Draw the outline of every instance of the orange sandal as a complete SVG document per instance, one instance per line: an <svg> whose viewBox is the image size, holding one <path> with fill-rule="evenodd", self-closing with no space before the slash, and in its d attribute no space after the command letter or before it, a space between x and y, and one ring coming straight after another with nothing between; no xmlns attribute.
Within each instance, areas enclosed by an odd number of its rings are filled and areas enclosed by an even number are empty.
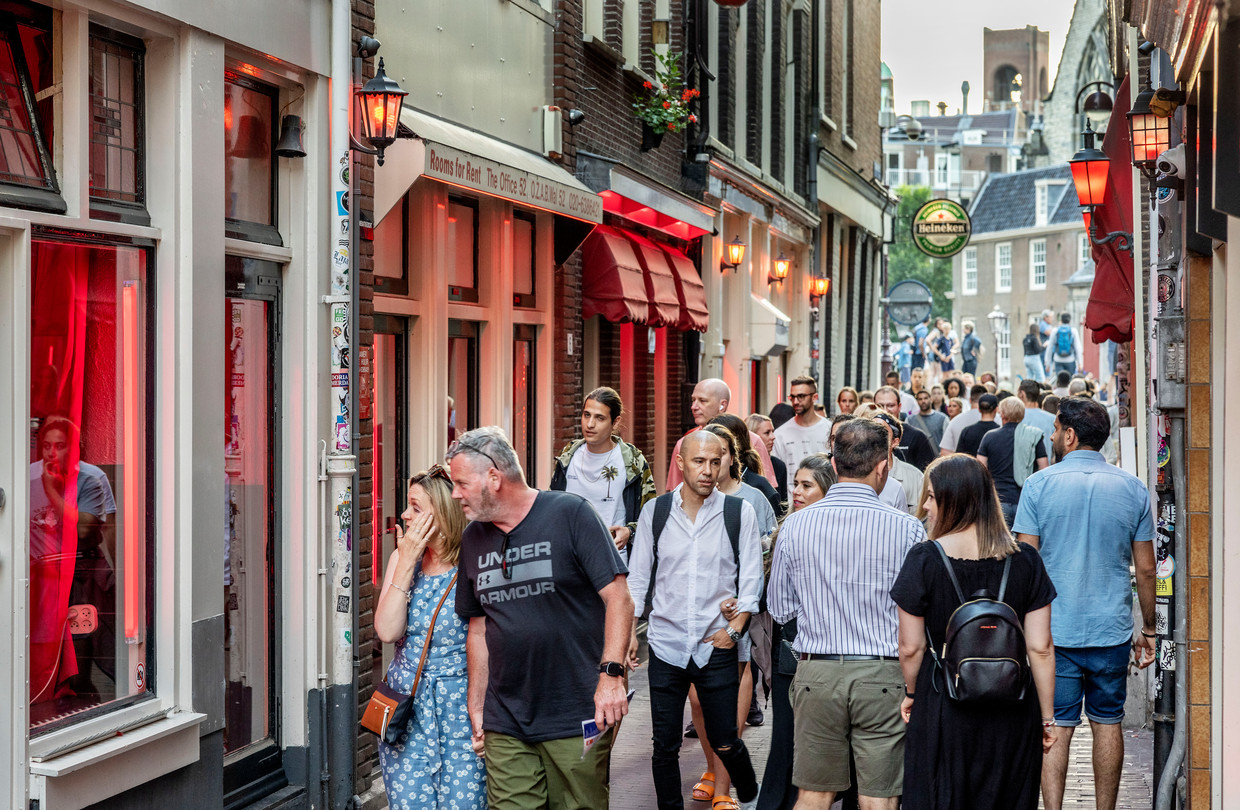
<svg viewBox="0 0 1240 810"><path fill-rule="evenodd" d="M739 805L729 796L716 796L712 801L712 810L740 810Z"/></svg>
<svg viewBox="0 0 1240 810"><path fill-rule="evenodd" d="M692 793L692 797L694 801L706 802L711 801L714 795L715 776L712 772L708 771L703 773L698 783L693 786Z"/></svg>

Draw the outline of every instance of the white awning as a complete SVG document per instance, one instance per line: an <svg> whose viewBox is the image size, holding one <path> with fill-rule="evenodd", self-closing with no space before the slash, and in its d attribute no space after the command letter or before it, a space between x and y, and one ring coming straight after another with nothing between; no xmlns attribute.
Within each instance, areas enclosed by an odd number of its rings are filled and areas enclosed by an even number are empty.
<svg viewBox="0 0 1240 810"><path fill-rule="evenodd" d="M750 332L750 353L754 357L779 355L788 348L789 340L790 318L776 307L767 299L751 293Z"/></svg>
<svg viewBox="0 0 1240 810"><path fill-rule="evenodd" d="M401 113L401 123L415 133L415 139L400 139L385 151L385 164L375 170L374 223L378 223L391 211L420 176L582 221L595 224L603 221L602 199L566 171L540 155L405 106Z"/></svg>

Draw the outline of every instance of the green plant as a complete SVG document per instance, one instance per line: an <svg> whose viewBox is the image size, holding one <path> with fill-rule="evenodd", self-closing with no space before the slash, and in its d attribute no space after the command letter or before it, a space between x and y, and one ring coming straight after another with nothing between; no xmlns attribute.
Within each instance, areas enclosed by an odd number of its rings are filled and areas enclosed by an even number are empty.
<svg viewBox="0 0 1240 810"><path fill-rule="evenodd" d="M647 81L643 84L644 93L635 95L633 107L638 118L657 132L680 132L690 123L697 123L697 117L689 109L690 102L701 94L699 90L685 88L681 74L679 54L673 53L662 54L652 50L656 63L655 82Z"/></svg>

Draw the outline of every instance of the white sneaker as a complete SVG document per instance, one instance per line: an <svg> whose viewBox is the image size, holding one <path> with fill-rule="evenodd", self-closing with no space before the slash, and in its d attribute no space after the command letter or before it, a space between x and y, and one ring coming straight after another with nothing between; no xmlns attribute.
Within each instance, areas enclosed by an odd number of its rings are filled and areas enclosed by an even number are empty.
<svg viewBox="0 0 1240 810"><path fill-rule="evenodd" d="M760 796L761 785L759 782L758 791L752 800L745 802L739 802L741 810L756 810L759 796Z"/></svg>

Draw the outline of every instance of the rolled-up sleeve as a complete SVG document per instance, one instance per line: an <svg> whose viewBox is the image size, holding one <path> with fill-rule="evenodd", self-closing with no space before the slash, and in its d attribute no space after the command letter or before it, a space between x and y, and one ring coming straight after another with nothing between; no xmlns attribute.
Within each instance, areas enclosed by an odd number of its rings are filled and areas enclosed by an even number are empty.
<svg viewBox="0 0 1240 810"><path fill-rule="evenodd" d="M649 587L651 569L653 561L653 538L652 529L653 511L657 499L652 498L643 506L638 519L636 532L631 544L631 555L629 561L629 573L627 580L634 606L635 616L640 618L645 608L646 595Z"/></svg>
<svg viewBox="0 0 1240 810"><path fill-rule="evenodd" d="M753 614L757 614L763 582L761 538L757 528L756 514L751 504L744 502L741 513L741 531L739 539L739 592L737 596L737 610Z"/></svg>
<svg viewBox="0 0 1240 810"><path fill-rule="evenodd" d="M791 527L786 524L776 542L769 583L768 610L774 620L783 625L798 615L800 604L793 581L792 562L790 552L794 542L790 532L785 530Z"/></svg>

